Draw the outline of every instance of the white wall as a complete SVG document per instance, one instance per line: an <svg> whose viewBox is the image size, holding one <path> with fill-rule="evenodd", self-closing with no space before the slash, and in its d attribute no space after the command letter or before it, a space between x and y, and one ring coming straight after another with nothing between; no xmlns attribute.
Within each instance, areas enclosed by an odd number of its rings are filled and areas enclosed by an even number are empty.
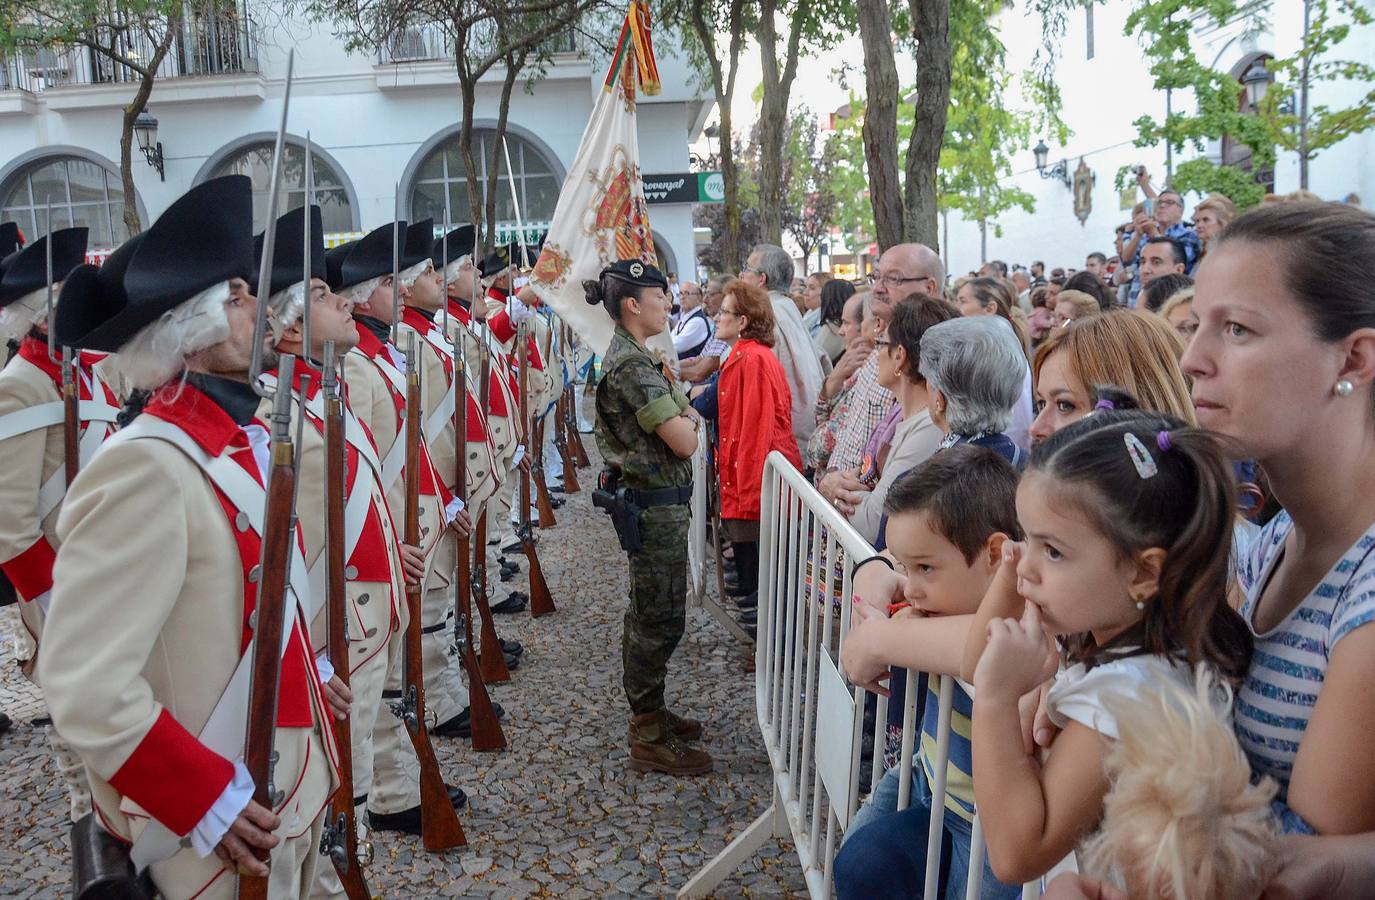
<svg viewBox="0 0 1375 900"><path fill-rule="evenodd" d="M395 185L427 140L459 122L462 110L451 63L377 66L375 54L348 54L326 26L287 17L258 45L261 74L159 82L148 106L160 121L159 134L166 155L165 184L135 149L133 171L139 197L149 217L155 217L184 192L212 156L245 135L276 131L281 116L287 46L295 46L296 56L288 129L294 135L306 135L336 160L355 190L364 231L392 221ZM565 174L576 152L605 72L603 59L560 59L529 95L519 83L512 97L510 119L513 132L534 135L557 159L556 170ZM118 162L119 97L108 98L101 109L50 108L51 93L37 95L34 112L0 115L0 171L18 157L46 146L70 145ZM641 165L645 171L686 171L689 127L701 101L684 83L683 63L668 57L660 62L667 89L659 98L640 98ZM693 251L690 206L652 208L654 230L672 249L680 267L690 270ZM474 119L495 121L500 91L500 71L479 85ZM218 82L216 90L242 82L244 96L177 100L191 82ZM77 87L61 91L99 93L107 88Z"/></svg>

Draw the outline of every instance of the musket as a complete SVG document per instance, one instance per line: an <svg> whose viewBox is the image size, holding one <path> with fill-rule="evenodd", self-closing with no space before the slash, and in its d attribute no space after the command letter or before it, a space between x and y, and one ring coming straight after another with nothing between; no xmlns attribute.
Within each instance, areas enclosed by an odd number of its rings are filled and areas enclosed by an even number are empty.
<svg viewBox="0 0 1375 900"><path fill-rule="evenodd" d="M79 469L79 427L79 395L76 387L75 368L76 364L75 355L70 346L63 346L59 355L56 345L56 330L55 315L52 210L50 197L46 205L49 233L45 239L47 350L50 361L60 365L64 415L63 428L64 470L67 488L71 486Z"/></svg>
<svg viewBox="0 0 1375 900"><path fill-rule="evenodd" d="M531 476L536 486L536 504L538 512L538 527L549 528L557 524L549 491L545 476L544 456L545 420L541 419L534 424L532 440L534 449Z"/></svg>
<svg viewBox="0 0 1375 900"><path fill-rule="evenodd" d="M556 609L541 567L536 548L530 517L531 492L530 487L530 472L522 467L520 477L520 513L517 534L522 543L526 555L529 571L531 614L536 618L553 613ZM520 389L519 394L519 411L523 430L529 440L531 435L528 402L528 343L523 322L518 328L516 336L519 354Z"/></svg>
<svg viewBox="0 0 1375 900"><path fill-rule="evenodd" d="M590 463L578 426L578 401L575 383L568 383L565 387L566 398L565 403L565 433L578 468L588 467ZM568 324L564 322L563 327L566 338L566 351L575 367L577 362L574 331Z"/></svg>
<svg viewBox="0 0 1375 900"><path fill-rule="evenodd" d="M482 680L488 684L508 682L511 677L489 605L486 559L488 508L486 502L477 521L473 542L474 560L472 568L473 594L481 624L480 661ZM480 361L479 370L479 405L484 411L490 409L491 358L485 335L479 334L478 347ZM475 311L481 299L476 293L472 304Z"/></svg>
<svg viewBox="0 0 1375 900"><path fill-rule="evenodd" d="M286 354L279 362L279 380L272 390L261 382L267 326L266 297L256 307L249 381L257 395L272 399L270 464L262 529L257 598L249 622L253 635L250 668L249 707L244 749L244 763L254 785L253 801L272 812L286 797L274 784L276 722L280 679L282 638L288 613L287 580L295 539L296 458L291 429L295 357ZM276 210L294 63L294 51L289 51L282 111L272 159L268 211ZM268 215L258 282L260 290L270 282L274 248L276 215ZM267 900L268 878L239 874L237 889L240 900ZM270 858L267 849L256 849L254 854L265 863Z"/></svg>
<svg viewBox="0 0 1375 900"><path fill-rule="evenodd" d="M347 688L350 680L349 671L344 513L347 479L343 408L338 386L335 347L332 341L324 345L322 390L324 401L323 437L325 454L324 495L324 540L326 597L327 653L337 676ZM338 753L339 784L332 798L321 842L321 852L330 858L349 900L370 900L371 896L359 857L354 801L355 793L350 718L332 721Z"/></svg>
<svg viewBox="0 0 1375 900"><path fill-rule="evenodd" d="M556 413L562 427L556 429L555 436L556 446L563 462L563 481L565 494L579 493L580 487L576 473L577 467L577 462L570 448L568 437L567 406L569 399L565 390L558 403Z"/></svg>
<svg viewBox="0 0 1375 900"><path fill-rule="evenodd" d="M422 582L407 580L405 589L410 619L406 632L404 658L405 685L403 699L393 710L401 717L411 738L420 766L422 845L431 852L466 845L466 837L449 797L427 729L422 644ZM419 546L419 480L421 461L421 442L422 412L419 375L416 363L415 335L409 332L406 353L405 489L404 542L412 546Z"/></svg>

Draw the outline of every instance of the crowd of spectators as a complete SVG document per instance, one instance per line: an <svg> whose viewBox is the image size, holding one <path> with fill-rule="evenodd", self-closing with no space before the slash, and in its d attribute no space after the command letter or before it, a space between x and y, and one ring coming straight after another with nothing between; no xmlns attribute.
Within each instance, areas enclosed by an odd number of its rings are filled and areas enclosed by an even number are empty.
<svg viewBox="0 0 1375 900"><path fill-rule="evenodd" d="M1341 874L1308 896L1361 896L1347 887L1369 883L1375 818L1375 764L1361 751L1375 719L1361 692L1375 674L1375 466L1370 466L1375 427L1375 217L1350 207L1294 197L1242 215L1225 196L1204 197L1190 220L1183 195L1154 189L1141 171L1148 198L1118 230L1114 254L1090 253L1081 270L990 261L962 278L948 279L939 255L919 244L889 247L862 285L816 273L794 280L792 260L777 246L757 246L737 279L709 279L699 301L686 283L674 334L698 408L715 416L723 530L742 625L757 628L759 504L764 458L776 449L881 553L855 572L855 618L840 661L851 681L885 693L905 667L958 681L944 840L955 848L944 889L961 890L974 803L998 809L998 825L986 826L989 858L983 896L1006 896L1097 833L1097 852L1109 853L1116 827L1150 839L1150 816L1122 824L1111 800L1132 761L1113 756L1115 693L1157 689L1195 696L1234 736L1243 771L1228 795L1172 815L1180 827L1227 801L1254 812L1255 847L1222 849L1233 820L1189 844L1175 842L1136 870L1117 857L1108 873L1130 890L1147 877L1193 877L1196 896L1257 896L1267 882L1292 888L1315 858ZM897 817L890 770L850 829L835 872L839 896L872 896L876 885L905 885L923 865L930 791L913 784L914 816ZM1019 696L1029 754L1041 762L1014 775L972 777L978 759L1011 772ZM916 761L928 781L935 737L924 721ZM1209 772L1164 774L1201 789ZM1059 890L1102 890L1088 879ZM1045 671L1048 645L1060 662Z"/></svg>

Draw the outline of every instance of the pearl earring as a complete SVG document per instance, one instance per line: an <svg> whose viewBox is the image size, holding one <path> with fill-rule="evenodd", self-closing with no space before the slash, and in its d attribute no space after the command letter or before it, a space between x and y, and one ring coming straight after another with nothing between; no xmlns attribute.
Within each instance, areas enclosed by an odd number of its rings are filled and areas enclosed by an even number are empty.
<svg viewBox="0 0 1375 900"><path fill-rule="evenodd" d="M1138 600L1135 602L1135 606L1138 611L1143 611L1145 608L1145 604L1143 600Z"/></svg>
<svg viewBox="0 0 1375 900"><path fill-rule="evenodd" d="M1334 387L1335 394L1340 397L1350 397L1354 392L1354 385L1350 380L1344 379L1337 381Z"/></svg>

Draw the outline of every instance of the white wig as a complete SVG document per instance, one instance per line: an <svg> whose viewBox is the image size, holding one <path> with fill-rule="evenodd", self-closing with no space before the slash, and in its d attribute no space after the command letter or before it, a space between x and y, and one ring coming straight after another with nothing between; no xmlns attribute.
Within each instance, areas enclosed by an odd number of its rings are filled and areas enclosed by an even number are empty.
<svg viewBox="0 0 1375 900"><path fill-rule="evenodd" d="M1210 669L1199 667L1193 689L1166 682L1133 697L1118 695L1104 699L1118 724L1119 737L1105 763L1111 786L1104 802L1103 828L1080 849L1087 871L1120 876L1132 900L1186 900L1197 897L1218 900L1255 900L1273 875L1276 833L1270 803L1278 788L1271 778L1252 785L1250 766L1230 723L1231 692L1218 684Z"/></svg>
<svg viewBox="0 0 1375 900"><path fill-rule="evenodd" d="M446 284L454 283L458 282L460 273L465 265L471 264L472 258L469 253L449 261L442 274Z"/></svg>
<svg viewBox="0 0 1375 900"><path fill-rule="evenodd" d="M113 362L116 372L134 389L156 389L184 370L186 357L226 340L231 333L225 306L231 294L229 282L225 281L210 287L170 310L142 329L118 351Z"/></svg>
<svg viewBox="0 0 1375 900"><path fill-rule="evenodd" d="M268 300L268 310L274 342L280 342L286 330L301 318L305 309L306 297L306 282L298 282L285 289L274 293Z"/></svg>
<svg viewBox="0 0 1375 900"><path fill-rule="evenodd" d="M47 287L38 290L22 296L17 300L0 310L0 336L5 340L21 340L29 334L33 327L43 320L47 312ZM54 287L54 307L57 300L57 288Z"/></svg>
<svg viewBox="0 0 1375 900"><path fill-rule="evenodd" d="M335 293L343 298L353 307L366 303L374 291L381 283L384 276L379 276L339 290Z"/></svg>
<svg viewBox="0 0 1375 900"><path fill-rule="evenodd" d="M398 277L399 283L402 287L408 288L412 286L416 281L432 264L432 260L426 258L420 262L400 272Z"/></svg>

